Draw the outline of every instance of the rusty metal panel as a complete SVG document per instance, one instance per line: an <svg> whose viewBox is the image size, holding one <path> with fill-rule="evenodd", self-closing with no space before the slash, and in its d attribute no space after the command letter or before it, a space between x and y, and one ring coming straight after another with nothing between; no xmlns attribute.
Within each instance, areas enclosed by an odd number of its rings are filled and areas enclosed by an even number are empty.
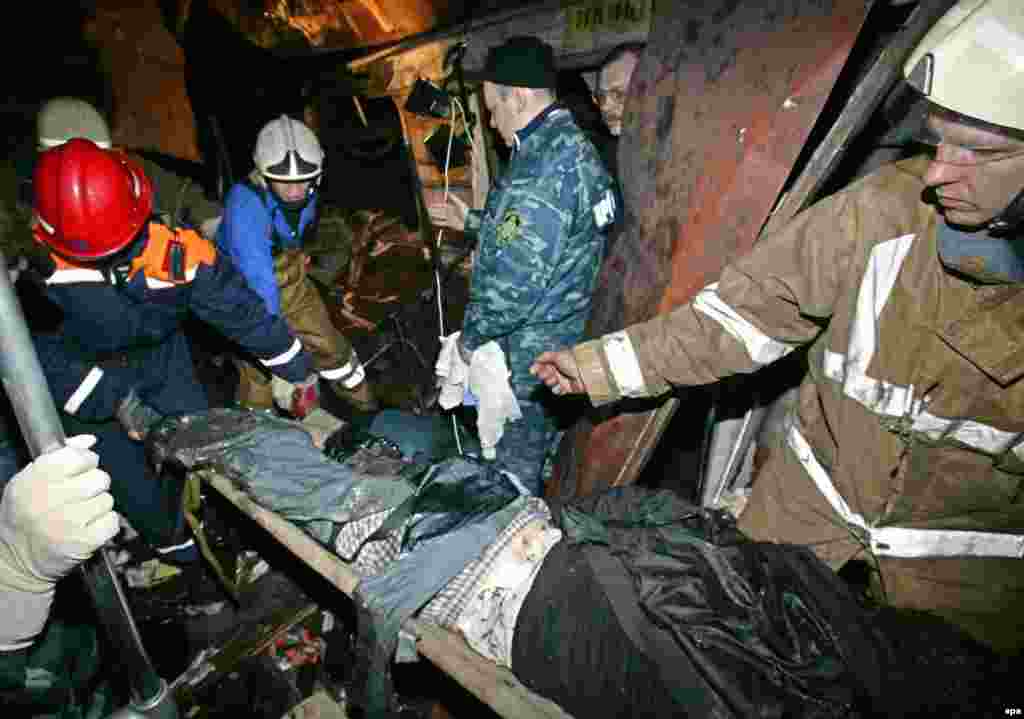
<svg viewBox="0 0 1024 719"><path fill-rule="evenodd" d="M114 0L101 0L95 3L93 15L83 26L83 36L96 51L111 92L109 117L114 143L122 147L152 149L171 156L194 161L202 159L196 140L196 125L186 87L184 52L164 24L159 3L154 1L127 3Z"/></svg>
<svg viewBox="0 0 1024 719"><path fill-rule="evenodd" d="M689 300L701 287L713 281L728 261L752 248L844 64L865 19L868 4L863 0L773 0L750 4L734 0L709 0L697 3L658 3L647 48L631 83L619 160L626 213L624 226L603 267L588 330L592 337L644 320ZM634 480L672 412L674 404L659 411L655 408L584 419L564 439L552 492L569 497Z"/></svg>

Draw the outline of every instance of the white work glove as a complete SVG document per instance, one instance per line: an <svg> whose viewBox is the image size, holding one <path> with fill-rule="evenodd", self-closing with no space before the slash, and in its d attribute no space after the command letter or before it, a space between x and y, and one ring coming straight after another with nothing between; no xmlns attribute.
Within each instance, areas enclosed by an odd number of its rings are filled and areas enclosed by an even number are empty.
<svg viewBox="0 0 1024 719"><path fill-rule="evenodd" d="M110 476L98 467L99 457L88 449L97 441L91 434L69 438L63 448L40 457L16 474L6 486L0 504L0 651L26 647L41 631L47 620L57 581L116 535L119 529L118 515L113 511L114 500L108 491Z"/></svg>
<svg viewBox="0 0 1024 719"><path fill-rule="evenodd" d="M504 433L505 422L519 420L522 416L521 410L509 382L510 372L507 365L504 353L496 342L491 341L474 350L469 367L468 390L478 398L477 415L477 428L483 457L490 460L496 458L496 446Z"/></svg>
<svg viewBox="0 0 1024 719"><path fill-rule="evenodd" d="M292 383L275 375L272 380L272 393L275 404L281 409L300 420L308 414L319 405L319 390L318 386L319 376L315 372L300 383Z"/></svg>
<svg viewBox="0 0 1024 719"><path fill-rule="evenodd" d="M435 372L437 379L437 385L440 389L438 400L439 405L444 409L450 409L461 404L465 394L469 373L469 368L462 358L458 346L461 332L456 332L441 338L441 348L435 366Z"/></svg>

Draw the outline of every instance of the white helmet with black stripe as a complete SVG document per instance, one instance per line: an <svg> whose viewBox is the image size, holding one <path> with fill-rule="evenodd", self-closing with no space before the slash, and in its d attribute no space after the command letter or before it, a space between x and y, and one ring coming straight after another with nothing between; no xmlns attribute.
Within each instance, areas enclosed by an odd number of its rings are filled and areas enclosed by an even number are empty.
<svg viewBox="0 0 1024 719"><path fill-rule="evenodd" d="M254 154L254 160L257 170L267 179L282 182L312 181L321 176L323 170L324 152L314 132L305 124L286 115L282 115L264 126L259 133Z"/></svg>

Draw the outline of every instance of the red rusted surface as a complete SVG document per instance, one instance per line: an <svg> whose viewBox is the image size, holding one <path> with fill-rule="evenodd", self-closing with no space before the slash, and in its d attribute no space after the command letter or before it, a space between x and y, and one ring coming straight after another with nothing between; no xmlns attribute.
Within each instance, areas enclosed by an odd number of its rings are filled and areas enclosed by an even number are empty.
<svg viewBox="0 0 1024 719"><path fill-rule="evenodd" d="M196 143L196 127L191 104L186 91L184 53L163 21L160 5L156 0L97 0L91 19L83 25L83 33L87 42L96 49L112 94L110 123L114 142L119 146L154 150L175 157L196 161L202 159Z"/></svg>
<svg viewBox="0 0 1024 719"><path fill-rule="evenodd" d="M588 330L593 337L645 319L685 302L717 276L728 261L750 249L769 214L847 58L867 12L864 0L778 0L774 2L742 3L737 0L716 0L697 4L673 3L656 14L647 49L633 77L619 159L626 213L624 226L603 268ZM666 416L655 422L650 409L585 418L564 438L552 493L581 495L634 480Z"/></svg>

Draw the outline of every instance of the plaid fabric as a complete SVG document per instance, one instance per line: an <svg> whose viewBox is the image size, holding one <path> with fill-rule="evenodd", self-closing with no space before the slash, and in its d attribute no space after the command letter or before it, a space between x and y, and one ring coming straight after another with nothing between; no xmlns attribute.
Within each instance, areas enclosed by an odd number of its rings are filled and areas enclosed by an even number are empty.
<svg viewBox="0 0 1024 719"><path fill-rule="evenodd" d="M452 629L463 635L471 648L502 666L511 668L512 649L520 611L546 561L547 555L562 539L562 532L544 521L535 521L518 534L471 594L465 608ZM528 542L529 554L523 555L519 552L525 549Z"/></svg>
<svg viewBox="0 0 1024 719"><path fill-rule="evenodd" d="M400 555L400 532L393 533L383 539L364 543L366 539L380 527L393 510L391 509L369 515L358 520L344 524L335 539L334 546L336 553L362 575L376 575Z"/></svg>
<svg viewBox="0 0 1024 719"><path fill-rule="evenodd" d="M522 510L499 535L497 540L488 547L480 558L467 565L465 569L450 582L422 609L419 616L423 619L448 627L453 627L465 609L479 583L485 578L502 552L522 529L535 519L551 520L550 510L542 499L530 496Z"/></svg>

